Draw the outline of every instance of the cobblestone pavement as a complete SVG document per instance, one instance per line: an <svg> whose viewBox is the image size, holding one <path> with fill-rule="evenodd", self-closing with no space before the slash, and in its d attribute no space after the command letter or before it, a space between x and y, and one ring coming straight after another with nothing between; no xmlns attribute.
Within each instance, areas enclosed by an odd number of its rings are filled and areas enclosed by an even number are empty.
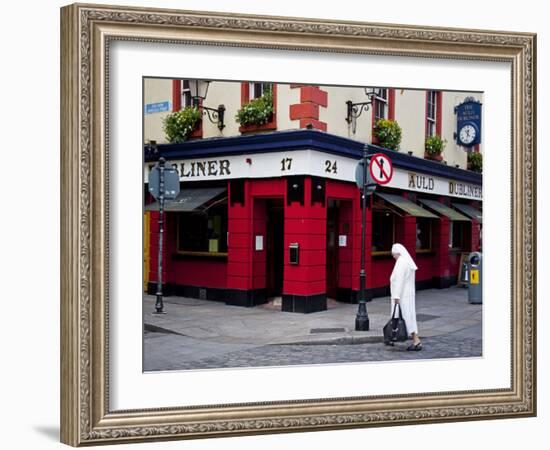
<svg viewBox="0 0 550 450"><path fill-rule="evenodd" d="M405 350L410 342L398 343L393 347L378 343L348 344L308 344L304 345L288 344L274 344L258 346L238 346L233 350L227 347L217 349L217 354L213 348L211 357L196 359L185 359L185 348L196 343L191 342L187 337L175 334L155 333L148 332L145 341L145 370L178 370L248 367L302 365L401 360L421 360L425 359L478 357L482 356L482 346L481 325L444 335L423 338L423 351L413 352Z"/></svg>

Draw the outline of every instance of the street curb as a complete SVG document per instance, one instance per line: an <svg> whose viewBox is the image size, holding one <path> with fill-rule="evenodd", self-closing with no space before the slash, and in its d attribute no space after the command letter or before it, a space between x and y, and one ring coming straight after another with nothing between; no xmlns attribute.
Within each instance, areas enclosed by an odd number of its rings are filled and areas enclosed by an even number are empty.
<svg viewBox="0 0 550 450"><path fill-rule="evenodd" d="M370 343L383 343L384 341L383 336L369 336L365 337L341 337L329 339L303 341L281 342L271 343L266 345L352 345Z"/></svg>
<svg viewBox="0 0 550 450"><path fill-rule="evenodd" d="M339 337L330 339L310 340L305 341L301 340L295 341L277 342L273 342L265 344L270 346L277 345L352 345L370 343L383 343L383 336L374 336L356 337L350 336L352 337ZM145 331L168 334L173 334L186 337L193 337L172 330L148 323L144 323L144 327Z"/></svg>
<svg viewBox="0 0 550 450"><path fill-rule="evenodd" d="M146 323L144 323L144 329L147 331L159 333L170 334L180 335L181 336L188 337L190 336L165 328L150 324Z"/></svg>

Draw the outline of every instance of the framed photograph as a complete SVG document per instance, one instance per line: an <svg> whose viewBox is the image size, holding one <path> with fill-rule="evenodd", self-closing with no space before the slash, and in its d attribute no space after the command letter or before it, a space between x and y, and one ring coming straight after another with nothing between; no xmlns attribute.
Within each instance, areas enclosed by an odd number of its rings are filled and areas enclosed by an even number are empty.
<svg viewBox="0 0 550 450"><path fill-rule="evenodd" d="M536 38L534 34L123 7L74 5L61 8L62 114L61 441L71 446L533 416L536 412L536 175L535 138Z"/></svg>

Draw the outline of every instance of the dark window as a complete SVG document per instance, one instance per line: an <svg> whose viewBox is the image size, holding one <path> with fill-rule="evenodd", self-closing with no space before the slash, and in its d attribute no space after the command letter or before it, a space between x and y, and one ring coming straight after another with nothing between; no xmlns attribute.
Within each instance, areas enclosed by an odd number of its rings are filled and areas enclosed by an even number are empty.
<svg viewBox="0 0 550 450"><path fill-rule="evenodd" d="M449 243L449 247L459 249L464 248L465 228L464 230L465 223L461 221L452 221L450 227Z"/></svg>
<svg viewBox="0 0 550 450"><path fill-rule="evenodd" d="M395 221L395 215L392 211L383 209L374 209L372 215L372 252L390 252L394 241Z"/></svg>
<svg viewBox="0 0 550 450"><path fill-rule="evenodd" d="M287 178L287 204L289 205L293 202L299 202L302 206L304 203L304 176L292 176Z"/></svg>
<svg viewBox="0 0 550 450"><path fill-rule="evenodd" d="M311 182L311 200L312 204L317 203L321 203L319 204L325 205L325 180L321 178L312 177Z"/></svg>
<svg viewBox="0 0 550 450"><path fill-rule="evenodd" d="M432 219L428 218L417 217L416 222L416 229L417 233L416 240L416 250L427 251L432 249Z"/></svg>
<svg viewBox="0 0 550 450"><path fill-rule="evenodd" d="M215 204L205 210L199 211L180 213L178 217L178 251L183 252L197 252L207 254L214 254L227 253L227 234L228 210L227 199L221 203Z"/></svg>
<svg viewBox="0 0 550 450"><path fill-rule="evenodd" d="M235 203L239 203L244 206L245 202L245 182L242 178L238 180L232 180L230 183L231 201L231 205L234 205Z"/></svg>

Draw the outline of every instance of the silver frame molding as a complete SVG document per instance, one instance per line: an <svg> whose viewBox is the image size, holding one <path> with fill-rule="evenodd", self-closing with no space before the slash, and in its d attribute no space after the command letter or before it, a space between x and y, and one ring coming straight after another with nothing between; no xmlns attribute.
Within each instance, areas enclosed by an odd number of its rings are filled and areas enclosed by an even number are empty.
<svg viewBox="0 0 550 450"><path fill-rule="evenodd" d="M426 27L218 13L75 4L61 9L61 369L61 441L74 446L142 441L336 429L344 428L535 416L536 410L536 161L535 153L536 34ZM108 365L108 204L108 73L109 43L115 40L133 40L141 42L181 43L348 53L509 62L512 68L512 179L511 231L512 257L512 321L511 388L490 390L277 402L148 410L114 411L109 410Z"/></svg>

